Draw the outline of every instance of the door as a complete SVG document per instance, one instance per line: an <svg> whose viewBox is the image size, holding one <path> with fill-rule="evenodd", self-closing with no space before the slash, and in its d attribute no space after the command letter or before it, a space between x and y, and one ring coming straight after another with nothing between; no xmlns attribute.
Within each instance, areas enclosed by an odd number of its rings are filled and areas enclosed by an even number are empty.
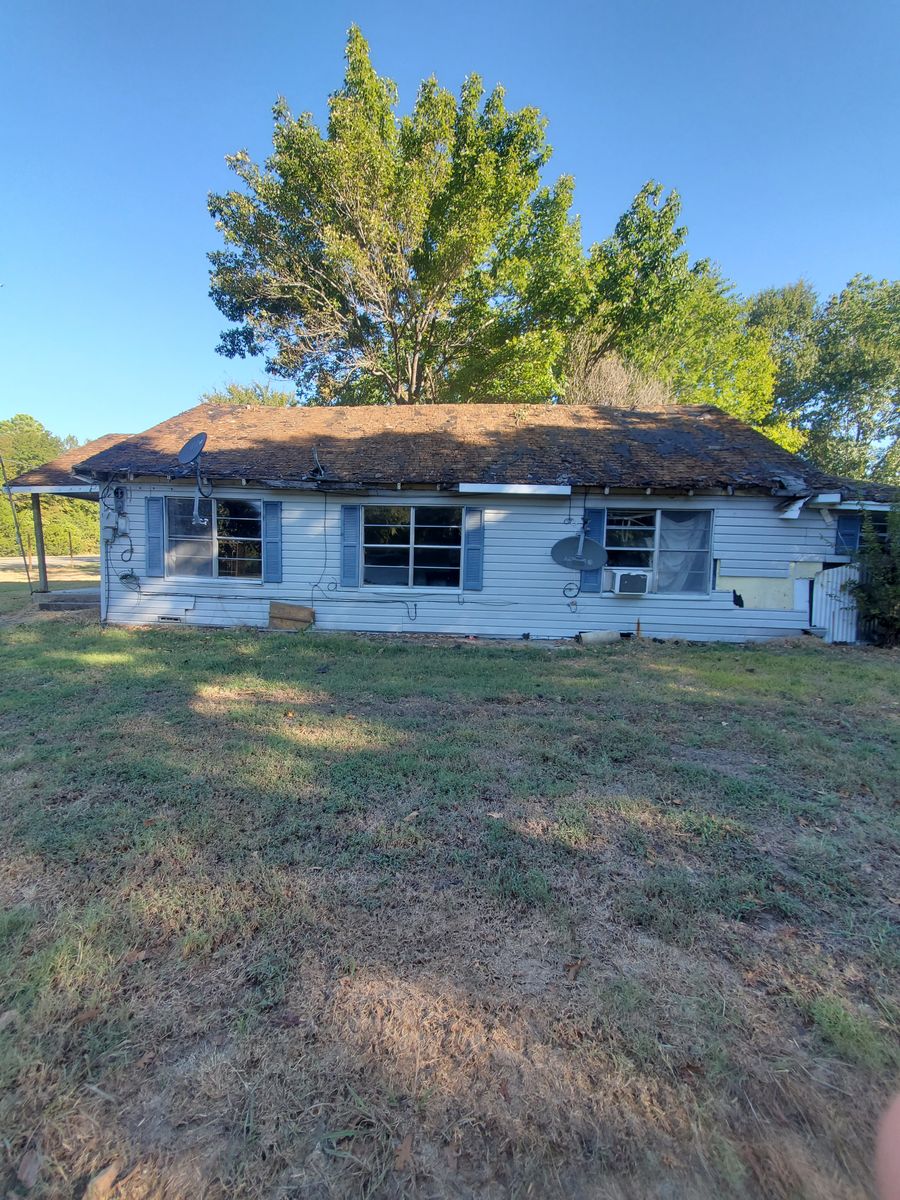
<svg viewBox="0 0 900 1200"><path fill-rule="evenodd" d="M859 639L857 612L855 602L844 586L857 578L857 568L851 564L822 570L814 578L812 622L813 626L826 628L825 641L829 643L856 643Z"/></svg>

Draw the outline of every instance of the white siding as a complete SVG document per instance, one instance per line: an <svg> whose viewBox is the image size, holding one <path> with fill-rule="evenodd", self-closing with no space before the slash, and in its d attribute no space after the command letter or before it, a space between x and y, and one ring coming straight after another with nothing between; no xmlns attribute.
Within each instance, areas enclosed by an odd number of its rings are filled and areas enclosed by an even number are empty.
<svg viewBox="0 0 900 1200"><path fill-rule="evenodd" d="M563 596L563 587L579 577L554 565L549 555L552 543L579 530L583 499L570 500L559 497L512 496L456 497L446 493L379 493L380 502L409 503L426 500L477 505L485 511L484 589L478 592L400 588L343 588L339 586L340 504L363 502L359 497L311 492L265 493L283 501L283 581L280 585L145 577L145 496L186 492L176 486L130 486L127 509L133 554L129 562L122 558L128 544L120 538L109 547L109 571L104 559L104 614L113 623L140 624L176 617L185 623L216 626L267 625L269 599L282 599L313 606L318 628L340 630L434 632L510 637L569 637L584 629L634 630L639 618L644 636L721 640L758 639L797 631L809 623L806 609L745 610L734 606L731 590L714 591L707 597L651 596L630 598L581 593L573 602ZM797 520L779 518L775 501L764 497L616 498L597 495L587 500L590 507L686 507L714 509L713 555L740 576L788 571L792 562L820 562L831 556L835 532L819 512L803 510ZM118 578L129 571L139 576L140 591L131 590ZM250 489L217 489L217 495L260 496L261 492Z"/></svg>

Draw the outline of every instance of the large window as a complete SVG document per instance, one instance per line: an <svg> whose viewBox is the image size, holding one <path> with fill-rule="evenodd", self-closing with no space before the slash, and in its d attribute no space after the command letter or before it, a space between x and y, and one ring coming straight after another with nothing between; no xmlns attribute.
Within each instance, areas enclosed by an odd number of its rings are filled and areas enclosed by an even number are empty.
<svg viewBox="0 0 900 1200"><path fill-rule="evenodd" d="M241 499L200 499L199 514L206 524L193 524L194 498L168 497L166 503L167 529L166 558L166 573L171 576L214 577L260 580L262 572L261 502Z"/></svg>
<svg viewBox="0 0 900 1200"><path fill-rule="evenodd" d="M463 508L458 507L420 506L366 506L364 510L363 551L363 584L379 586L460 587Z"/></svg>
<svg viewBox="0 0 900 1200"><path fill-rule="evenodd" d="M662 593L705 593L709 591L711 570L711 515L709 511L666 509L617 510L608 508L606 515L605 545L608 555L608 567L643 569L653 573L652 589Z"/></svg>

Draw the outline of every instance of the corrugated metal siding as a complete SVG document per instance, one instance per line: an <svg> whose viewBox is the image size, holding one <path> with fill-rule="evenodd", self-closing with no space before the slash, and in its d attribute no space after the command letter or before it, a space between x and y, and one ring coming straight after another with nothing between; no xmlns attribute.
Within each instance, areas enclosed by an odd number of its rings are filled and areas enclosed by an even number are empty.
<svg viewBox="0 0 900 1200"><path fill-rule="evenodd" d="M111 546L108 621L135 625L178 615L186 624L267 625L269 599L292 600L315 607L318 627L337 630L441 632L509 637L567 637L587 628L633 632L639 618L643 635L711 640L759 639L798 631L809 620L805 610L743 610L733 605L731 591L714 592L708 597L651 596L624 598L582 593L573 602L563 595L563 587L579 577L554 565L549 554L553 542L578 530L582 500L573 501L570 523L568 498L521 496L467 498L485 511L484 589L480 592L438 592L422 589L345 588L340 586L340 506L354 498L314 493L278 493L282 501L283 582L276 584L238 583L215 580L171 580L145 577L144 497L172 492L175 488L131 486L128 507L133 556L130 562L121 561L122 541ZM834 535L819 513L810 512L788 521L778 518L773 500L747 497L675 499L637 497L623 500L595 495L586 504L611 508L664 507L715 509L713 552L752 576L755 565L823 560ZM447 493L403 493L402 502L448 501ZM141 593L129 591L115 577L131 569L141 578ZM223 489L218 495L259 495L249 489ZM401 497L387 493L393 503Z"/></svg>
<svg viewBox="0 0 900 1200"><path fill-rule="evenodd" d="M814 578L813 601L813 625L827 629L825 640L829 643L855 643L860 640L856 604L846 590L846 585L858 577L857 568L851 564L820 571Z"/></svg>

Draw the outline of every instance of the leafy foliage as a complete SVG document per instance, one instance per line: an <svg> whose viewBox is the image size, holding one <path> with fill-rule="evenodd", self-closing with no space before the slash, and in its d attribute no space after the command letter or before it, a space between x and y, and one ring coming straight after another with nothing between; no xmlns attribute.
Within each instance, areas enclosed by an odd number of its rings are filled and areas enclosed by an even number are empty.
<svg viewBox="0 0 900 1200"><path fill-rule="evenodd" d="M349 33L345 85L330 98L328 127L324 137L308 113L294 118L283 100L275 105L274 151L262 170L242 151L228 160L247 190L210 196L210 209L229 248L212 254L212 295L220 311L237 326L223 333L220 350L229 356L267 353L270 372L296 381L304 399L328 403L413 402L501 398L516 402L548 399L558 388L558 368L564 344L563 328L578 305L582 268L579 227L569 216L573 182L563 177L552 187L543 186L540 175L550 156L541 115L533 108L509 112L500 87L486 96L479 77L469 76L456 99L432 78L422 83L412 114L398 118L396 85L375 74L363 36L355 26Z"/></svg>
<svg viewBox="0 0 900 1200"><path fill-rule="evenodd" d="M399 116L397 86L376 73L358 27L348 33L344 85L330 98L327 128L321 132L308 113L294 117L282 99L274 107L273 153L261 167L243 150L228 159L242 187L210 198L209 206L226 246L211 255L211 296L230 323L218 347L225 356L264 355L269 372L296 383L296 396L260 385L233 385L208 397L228 403L405 403L492 400L646 404L660 400L717 405L832 473L900 481L900 284L858 276L823 305L805 280L743 299L713 261L689 258L679 196L652 179L641 188L609 237L583 254L579 223L571 214L573 180L564 176L548 187L542 176L550 160L544 120L535 108L508 111L501 87L487 95L478 76L469 76L456 97L431 78L421 84L412 112Z"/></svg>
<svg viewBox="0 0 900 1200"><path fill-rule="evenodd" d="M838 473L900 483L898 447L900 440L900 281L875 280L867 276L854 276L840 294L831 297L822 311L818 334L819 363L808 413L811 452L822 466Z"/></svg>
<svg viewBox="0 0 900 1200"><path fill-rule="evenodd" d="M599 362L613 353L668 387L679 402L713 404L752 424L765 427L767 433L793 450L800 439L772 420L774 369L767 334L748 325L746 307L717 269L705 259L691 264L685 248L687 228L678 224L682 204L676 191L665 196L662 184L647 182L617 224L613 236L592 248L588 267L589 295L585 325L590 334L593 359Z"/></svg>
<svg viewBox="0 0 900 1200"><path fill-rule="evenodd" d="M856 275L842 291L821 304L810 286L802 281L784 288L764 291L752 300L750 324L768 334L778 366L776 382L776 414L804 432L807 456L824 469L840 475L900 484L900 283Z"/></svg>
<svg viewBox="0 0 900 1200"><path fill-rule="evenodd" d="M8 479L47 462L79 443L73 436L56 437L31 415L18 414L0 422L0 452ZM97 507L94 503L54 496L43 496L42 501L42 518L45 546L48 554L65 554L69 552L69 533L72 539L72 548L75 553L97 553L99 535ZM9 498L4 494L0 501L0 556L19 555ZM13 498L26 549L35 545L30 500L26 495Z"/></svg>
<svg viewBox="0 0 900 1200"><path fill-rule="evenodd" d="M256 382L245 385L230 381L224 388L201 394L201 402L215 404L250 405L272 407L284 407L295 406L298 402L296 393L274 388L271 384Z"/></svg>
<svg viewBox="0 0 900 1200"><path fill-rule="evenodd" d="M849 585L849 590L855 599L860 619L878 645L900 645L900 505L895 505L887 514L887 536L881 538L869 513L863 513L860 548L855 558L859 569L858 579Z"/></svg>

